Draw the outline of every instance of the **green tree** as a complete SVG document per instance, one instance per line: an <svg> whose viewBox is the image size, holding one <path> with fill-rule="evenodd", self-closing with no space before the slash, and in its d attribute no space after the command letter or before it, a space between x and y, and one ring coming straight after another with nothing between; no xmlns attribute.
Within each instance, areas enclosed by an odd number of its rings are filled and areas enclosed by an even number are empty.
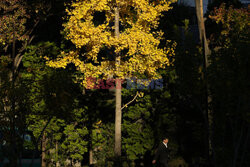
<svg viewBox="0 0 250 167"><path fill-rule="evenodd" d="M71 72L60 70L56 70L46 66L45 59L43 58L45 55L53 57L58 54L59 48L56 47L54 43L47 42L43 42L36 45L29 46L24 56L23 63L24 67L22 71L22 82L28 86L28 103L27 103L30 113L26 116L27 120L27 128L32 131L35 139L34 145L42 151L42 166L46 166L46 165L60 162L61 165L68 159L75 162L79 162L83 159L83 155L87 150L87 141L84 139L88 133L86 123L85 111L79 103L79 98L82 94L82 91L78 84L73 83L73 76ZM42 143L42 148L38 147L40 142Z"/></svg>

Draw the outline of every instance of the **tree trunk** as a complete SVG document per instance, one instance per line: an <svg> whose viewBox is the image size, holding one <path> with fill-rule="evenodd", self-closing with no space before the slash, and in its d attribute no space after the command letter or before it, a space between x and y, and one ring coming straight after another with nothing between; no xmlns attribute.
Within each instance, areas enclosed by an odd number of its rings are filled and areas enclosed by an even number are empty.
<svg viewBox="0 0 250 167"><path fill-rule="evenodd" d="M58 141L56 139L56 146L55 151L56 159L55 157L56 163L56 167L60 167L60 162L58 156L58 149L59 151L58 146Z"/></svg>
<svg viewBox="0 0 250 167"><path fill-rule="evenodd" d="M211 94L210 96L209 94L209 90L207 74L207 68L209 65L208 60L208 56L210 53L209 46L208 48L208 43L206 38L206 34L204 21L203 12L203 0L195 0L196 8L196 12L198 24L200 41L202 47L204 59L204 75L205 91L206 100L205 103L206 104L205 109L204 115L205 119L207 139L207 158L208 162L212 162L214 165L213 149L212 144L213 146L212 139L212 130L213 114L211 109L209 109L209 105L212 100Z"/></svg>
<svg viewBox="0 0 250 167"><path fill-rule="evenodd" d="M33 167L34 160L36 152L38 152L38 144L41 138L43 139L42 140L44 139L42 138L43 136L45 132L45 130L49 124L53 117L52 115L47 121L40 134L36 140L36 141L33 142L33 143L35 147L35 149L33 151L32 159L30 165L30 167ZM42 149L42 146L41 147Z"/></svg>
<svg viewBox="0 0 250 167"><path fill-rule="evenodd" d="M93 152L92 148L90 148L89 153L89 165L92 166L93 164Z"/></svg>
<svg viewBox="0 0 250 167"><path fill-rule="evenodd" d="M10 129L10 144L11 154L12 154L10 158L10 166L17 166L18 154L17 144L16 139L17 141L16 128L16 115L15 108L16 110L15 104L16 106L14 94L10 91L12 91L15 89L15 85L14 72L14 62L12 65L12 68L9 74L9 81L11 86L8 94L6 97L7 107L5 108L8 108L10 113L9 115ZM11 57L13 60L16 54L15 52L16 48L15 46L16 44L16 40L15 23L14 21L13 28L13 34L12 49L12 53Z"/></svg>
<svg viewBox="0 0 250 167"><path fill-rule="evenodd" d="M93 136L92 135L93 131L92 130L92 122L91 118L89 118L90 124L88 128L89 130L89 137L88 141L89 139L88 143L89 157L89 165L90 167L94 165L93 152L93 147L92 142Z"/></svg>
<svg viewBox="0 0 250 167"><path fill-rule="evenodd" d="M41 162L42 160L41 167L46 167L46 162L45 158L46 154L46 145L47 143L46 134L44 131L42 139L42 157Z"/></svg>
<svg viewBox="0 0 250 167"><path fill-rule="evenodd" d="M116 83L116 91L115 95L116 99L115 122L115 146L114 150L116 162L115 166L119 166L122 164L120 163L119 163L121 159L121 121L122 117L121 108L121 83L119 79L118 79ZM118 38L119 38L119 9L118 5L115 9L115 37ZM120 73L119 72L120 58L120 56L118 53L116 56L116 72Z"/></svg>
<svg viewBox="0 0 250 167"><path fill-rule="evenodd" d="M195 0L196 8L196 12L198 24L199 32L200 41L204 50L204 57L205 63L205 67L208 67L208 59L207 57L210 53L209 46L208 48L208 43L206 38L206 34L204 21L203 12L203 0Z"/></svg>

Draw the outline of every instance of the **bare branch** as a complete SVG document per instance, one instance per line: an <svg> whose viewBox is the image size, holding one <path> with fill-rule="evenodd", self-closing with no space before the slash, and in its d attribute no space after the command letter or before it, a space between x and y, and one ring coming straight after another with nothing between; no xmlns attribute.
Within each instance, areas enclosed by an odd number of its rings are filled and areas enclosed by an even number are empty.
<svg viewBox="0 0 250 167"><path fill-rule="evenodd" d="M136 99L139 94L138 92L137 92L133 99L124 105L121 109L121 110L126 107L130 104Z"/></svg>

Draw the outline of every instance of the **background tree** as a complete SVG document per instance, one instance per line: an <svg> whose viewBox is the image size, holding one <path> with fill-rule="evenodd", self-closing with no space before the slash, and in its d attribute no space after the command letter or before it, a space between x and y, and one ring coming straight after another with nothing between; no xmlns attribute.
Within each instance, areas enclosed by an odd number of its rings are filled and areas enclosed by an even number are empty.
<svg viewBox="0 0 250 167"><path fill-rule="evenodd" d="M249 9L236 9L231 6L227 9L225 4L223 4L218 8L217 8L211 13L210 18L217 23L217 26L220 31L213 35L218 37L211 40L214 47L213 53L211 56L211 67L209 67L209 79L211 87L211 92L213 97L212 106L214 113L214 122L215 126L214 130L215 152L216 164L225 166L248 166L249 162L245 157L250 154L245 150L249 148L249 121L248 117L249 105L247 101L249 101L249 79L248 75L249 67L249 62L247 53L249 42Z"/></svg>
<svg viewBox="0 0 250 167"><path fill-rule="evenodd" d="M23 57L24 53L28 46L32 42L36 35L34 33L41 20L41 13L46 15L50 11L51 7L51 3L46 1L37 1L15 0L0 1L0 54L2 60L4 60L5 66L4 70L6 74L2 75L0 81L1 89L8 82L9 87L4 87L1 95L2 99L1 100L4 112L9 113L6 115L4 115L3 119L8 122L9 126L10 141L10 149L12 152L12 156L8 157L10 158L11 166L17 166L17 160L18 156L20 150L14 150L17 148L15 140L21 135L23 131L21 127L17 127L21 124L18 122L20 119L23 125L25 117L23 115L21 120L18 115L22 115L23 110L20 109L20 107L25 100L21 101L17 101L20 96L17 92L22 84L18 83L20 77L19 72Z"/></svg>
<svg viewBox="0 0 250 167"><path fill-rule="evenodd" d="M65 71L52 69L47 66L43 57L46 55L51 57L57 55L59 50L54 43L47 42L36 45L29 46L23 60L22 82L29 86L29 91L25 93L29 95L27 109L31 112L26 116L27 122L27 128L32 131L35 139L34 145L38 147L42 152L42 166L59 162L64 163L68 158L75 162L82 160L82 156L87 149L85 148L87 141L83 139L88 132L85 123L86 119L84 116L84 110L81 105L80 106L78 97L81 97L81 90L77 85L73 83L73 78L71 73ZM42 143L41 149L37 144ZM70 154L70 157L65 156Z"/></svg>
<svg viewBox="0 0 250 167"><path fill-rule="evenodd" d="M196 14L198 23L200 42L201 46L203 55L203 75L205 94L205 99L206 97L205 104L204 115L207 132L207 161L213 163L214 163L213 152L212 130L212 128L213 112L209 106L211 101L211 99L209 87L207 80L207 69L209 65L208 56L210 55L210 51L208 42L207 40L205 26L203 8L203 0L196 0L195 2L196 10Z"/></svg>

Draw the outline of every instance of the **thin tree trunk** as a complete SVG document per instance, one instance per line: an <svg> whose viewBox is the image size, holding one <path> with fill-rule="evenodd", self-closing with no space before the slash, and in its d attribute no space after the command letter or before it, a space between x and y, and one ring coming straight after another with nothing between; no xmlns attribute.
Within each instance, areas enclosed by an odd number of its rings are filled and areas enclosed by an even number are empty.
<svg viewBox="0 0 250 167"><path fill-rule="evenodd" d="M208 43L206 38L206 34L204 21L203 12L203 0L195 0L196 8L197 21L198 21L199 34L201 45L203 49L204 63L204 76L206 103L205 101L206 107L204 114L207 133L207 158L208 162L212 162L214 166L214 160L212 137L212 130L213 118L213 114L211 109L209 109L209 105L212 100L211 94L210 96L209 94L209 90L207 74L207 69L209 65L208 60L208 56L210 53L209 46L208 48Z"/></svg>
<svg viewBox="0 0 250 167"><path fill-rule="evenodd" d="M10 124L10 132L11 140L10 138L11 148L11 152L12 154L10 158L10 166L17 166L18 154L17 150L18 151L16 142L17 138L16 133L16 123L15 114L16 116L15 109L15 99L14 94L10 93L10 96L5 99L11 103L6 103L11 105L9 106L11 107L6 107L10 109L10 119L9 117ZM12 57L11 57L13 60L16 54L15 52L16 46L15 48L16 42L15 22L14 21L13 28L13 33L12 50ZM12 64L12 68L10 73L9 74L9 79L11 86L11 90L8 91L11 91L15 89L15 84L14 77L13 72L14 74L14 64Z"/></svg>
<svg viewBox="0 0 250 167"><path fill-rule="evenodd" d="M118 78L116 85L116 90L115 95L116 99L115 122L115 146L114 150L115 154L116 164L114 165L119 166L122 164L120 163L119 163L121 159L121 121L122 117L121 108L121 83ZM115 9L115 37L118 38L119 38L119 9L118 4L117 7ZM119 72L120 58L120 56L118 53L116 56L116 72L120 73Z"/></svg>
<svg viewBox="0 0 250 167"><path fill-rule="evenodd" d="M92 121L90 117L90 124L88 130L89 128L89 141L88 145L89 155L89 165L90 167L94 165L93 153L93 149L92 140L93 139L92 132Z"/></svg>
<svg viewBox="0 0 250 167"><path fill-rule="evenodd" d="M92 166L93 164L93 152L92 148L90 148L89 153L89 165Z"/></svg>
<svg viewBox="0 0 250 167"><path fill-rule="evenodd" d="M42 152L42 158L41 162L42 160L41 167L46 167L46 159L45 161L46 153L46 146L47 142L46 133L43 133L42 142L42 150L41 148Z"/></svg>
<svg viewBox="0 0 250 167"><path fill-rule="evenodd" d="M93 150L92 146L93 148L92 141L92 121L90 117L89 135L89 145L88 143L89 147L88 145L89 149L89 166L93 166L93 162L94 164L93 159Z"/></svg>
<svg viewBox="0 0 250 167"><path fill-rule="evenodd" d="M55 150L56 158L55 157L56 163L56 167L59 167L60 165L60 163L58 157L58 141L56 139L56 146Z"/></svg>
<svg viewBox="0 0 250 167"><path fill-rule="evenodd" d="M30 167L32 167L34 162L35 154L37 151L38 153L38 145L39 141L44 133L45 133L45 130L49 124L53 117L51 116L46 123L41 132L37 139L33 144L34 144L36 148L33 150L32 161L31 159Z"/></svg>

